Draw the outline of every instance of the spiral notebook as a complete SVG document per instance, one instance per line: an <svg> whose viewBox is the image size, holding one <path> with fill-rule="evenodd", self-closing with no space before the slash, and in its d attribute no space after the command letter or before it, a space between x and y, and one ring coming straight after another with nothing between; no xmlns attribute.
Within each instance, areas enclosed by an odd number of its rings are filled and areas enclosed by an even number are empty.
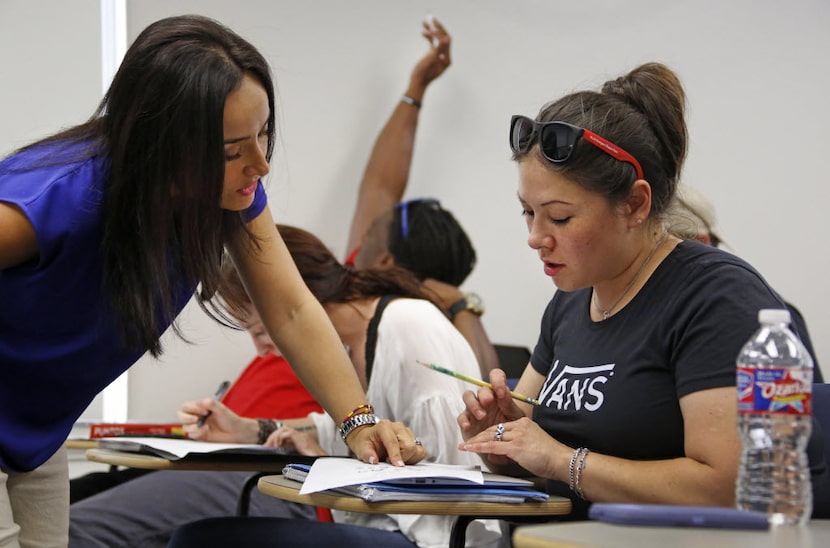
<svg viewBox="0 0 830 548"><path fill-rule="evenodd" d="M484 482L480 483L459 477L445 476L424 476L365 482L343 485L323 491L352 495L369 502L386 501L466 501L512 503L520 503L528 501L545 501L549 498L546 493L535 490L532 481L484 472L480 472ZM283 468L283 474L285 478L304 483L312 471L312 465L300 463L292 463ZM442 465L439 473L445 472L446 466ZM360 462L354 466L363 466ZM430 466L426 463L418 466Z"/></svg>

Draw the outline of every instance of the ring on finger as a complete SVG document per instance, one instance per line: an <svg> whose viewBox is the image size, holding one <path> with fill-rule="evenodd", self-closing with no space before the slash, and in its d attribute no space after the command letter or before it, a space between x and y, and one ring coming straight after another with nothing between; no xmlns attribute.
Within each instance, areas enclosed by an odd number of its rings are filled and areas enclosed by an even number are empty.
<svg viewBox="0 0 830 548"><path fill-rule="evenodd" d="M504 432L505 428L503 423L499 423L496 428L495 439L495 441L502 441L502 439Z"/></svg>
<svg viewBox="0 0 830 548"><path fill-rule="evenodd" d="M415 437L414 444L417 446L421 446L423 445L420 439L416 438Z"/></svg>

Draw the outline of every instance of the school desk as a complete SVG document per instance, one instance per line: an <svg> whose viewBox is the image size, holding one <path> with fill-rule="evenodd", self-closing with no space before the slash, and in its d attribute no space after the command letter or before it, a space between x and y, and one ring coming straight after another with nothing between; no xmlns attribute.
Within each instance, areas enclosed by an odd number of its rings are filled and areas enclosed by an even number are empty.
<svg viewBox="0 0 830 548"><path fill-rule="evenodd" d="M688 527L662 527L619 525L590 521L518 526L513 535L513 547L518 548L662 548L826 548L830 545L830 520L814 520L802 527L779 527L764 531L753 530L715 529Z"/></svg>
<svg viewBox="0 0 830 548"><path fill-rule="evenodd" d="M109 449L88 449L85 454L88 460L115 466L157 470L204 471L248 471L255 472L242 488L237 505L237 515L247 515L250 501L250 493L261 476L281 471L287 463L312 463L316 457L308 457L296 455L250 455L211 453L190 455L178 460L170 460L159 456L110 450Z"/></svg>
<svg viewBox="0 0 830 548"><path fill-rule="evenodd" d="M281 475L265 475L258 480L258 489L265 494L289 501L344 511L370 513L397 514L425 514L458 516L451 533L450 548L463 547L465 543L466 529L470 522L477 519L503 519L511 517L523 518L542 518L568 514L571 510L571 501L563 497L551 496L549 500L544 502L502 503L467 501L448 502L410 501L367 502L355 496L326 492L321 492L303 495L298 492L303 484L285 478Z"/></svg>

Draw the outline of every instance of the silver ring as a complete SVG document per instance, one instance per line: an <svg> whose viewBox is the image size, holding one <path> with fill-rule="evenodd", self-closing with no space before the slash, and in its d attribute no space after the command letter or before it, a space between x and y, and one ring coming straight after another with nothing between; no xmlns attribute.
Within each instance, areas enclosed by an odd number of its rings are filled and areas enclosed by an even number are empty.
<svg viewBox="0 0 830 548"><path fill-rule="evenodd" d="M502 439L504 432L505 428L503 423L499 423L496 428L495 439L495 441L502 441Z"/></svg>
<svg viewBox="0 0 830 548"><path fill-rule="evenodd" d="M421 446L423 445L420 439L416 438L414 441L414 444L417 446Z"/></svg>

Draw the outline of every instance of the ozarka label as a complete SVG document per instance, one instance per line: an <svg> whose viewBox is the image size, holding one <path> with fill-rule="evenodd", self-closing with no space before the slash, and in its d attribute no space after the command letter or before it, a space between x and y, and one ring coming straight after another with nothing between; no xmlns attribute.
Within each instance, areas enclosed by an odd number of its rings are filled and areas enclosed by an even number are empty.
<svg viewBox="0 0 830 548"><path fill-rule="evenodd" d="M737 409L739 413L769 413L795 415L811 415L811 371L807 368L767 368L759 369L748 367L737 367L737 382L738 400Z"/></svg>

